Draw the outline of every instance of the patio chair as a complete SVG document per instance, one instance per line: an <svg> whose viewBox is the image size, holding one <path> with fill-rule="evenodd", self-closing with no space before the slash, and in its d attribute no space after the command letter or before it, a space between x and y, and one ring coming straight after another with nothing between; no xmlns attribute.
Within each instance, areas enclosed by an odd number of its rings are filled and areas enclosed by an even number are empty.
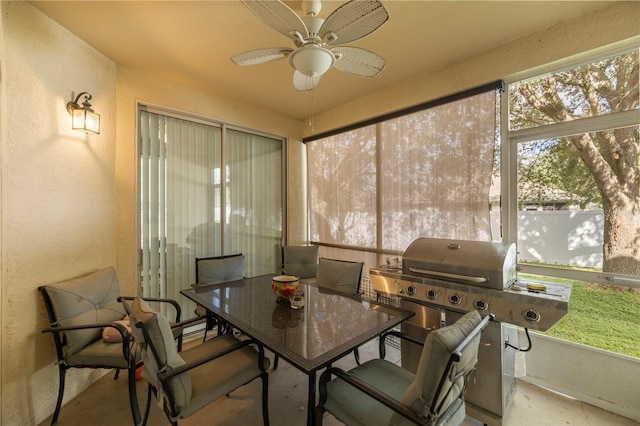
<svg viewBox="0 0 640 426"><path fill-rule="evenodd" d="M140 375L148 382L149 389L144 418L142 425L146 425L150 408L151 394L155 395L172 425L177 425L178 419L187 418L210 403L259 377L262 381L262 412L264 425L269 425L268 410L268 375L269 361L264 355L264 349L259 343L251 339L240 340L229 334L219 335L203 343L178 353L169 323L162 313L154 312L143 299L135 298L130 305L126 300L120 299L130 317L132 331L137 342L141 342L144 366Z"/></svg>
<svg viewBox="0 0 640 426"><path fill-rule="evenodd" d="M135 377L136 364L139 359L133 347L127 327L120 322L126 314L118 299L120 292L119 282L114 268L109 267L90 274L55 284L45 285L38 288L43 298L50 322L50 327L43 329L42 333L51 333L54 341L59 371L59 388L57 401L51 424L57 423L61 409L65 387L65 374L69 368L97 368L116 369L114 380L118 377L120 369L127 369L130 405L134 424L140 424L140 414L136 396ZM176 301L167 299L147 299L153 301L172 304L176 313L176 323L180 320L181 311L180 306Z"/></svg>
<svg viewBox="0 0 640 426"><path fill-rule="evenodd" d="M199 286L211 285L223 282L238 280L244 278L245 260L245 256L240 253L230 255L200 258L196 258L195 262L196 268L196 284ZM202 306L198 305L196 308L196 314L201 317L206 316L205 331L203 341L206 341L208 331L217 325L218 329L218 335L222 333L226 327L218 318L208 311Z"/></svg>
<svg viewBox="0 0 640 426"><path fill-rule="evenodd" d="M318 264L316 283L319 287L324 287L345 293L356 294L360 294L360 285L363 266L363 262L355 262L324 258L320 258Z"/></svg>
<svg viewBox="0 0 640 426"><path fill-rule="evenodd" d="M290 246L292 245L282 247L282 257L283 261L282 270L283 274L296 276L299 278L315 278L316 276L318 263L318 246Z"/></svg>
<svg viewBox="0 0 640 426"><path fill-rule="evenodd" d="M465 420L465 392L469 377L476 367L481 333L494 315L488 315L483 319L475 309L461 317L455 324L430 332L424 342L396 331L390 331L381 336L380 346L381 359L373 359L347 372L333 366L322 373L319 382L320 399L315 412L317 424L322 425L322 419L325 409L345 425L459 425ZM391 362L384 360L384 338L388 335L394 335L424 346L416 375Z"/></svg>

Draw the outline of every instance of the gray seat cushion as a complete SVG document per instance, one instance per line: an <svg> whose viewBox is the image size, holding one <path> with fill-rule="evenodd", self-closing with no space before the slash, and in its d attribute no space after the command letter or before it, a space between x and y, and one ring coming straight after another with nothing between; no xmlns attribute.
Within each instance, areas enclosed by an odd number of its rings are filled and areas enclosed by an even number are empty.
<svg viewBox="0 0 640 426"><path fill-rule="evenodd" d="M300 278L316 278L318 262L318 246L283 246L283 273L296 276Z"/></svg>
<svg viewBox="0 0 640 426"><path fill-rule="evenodd" d="M252 348L247 346L196 368L190 371L193 389L191 403L185 407L181 407L180 417L185 418L196 412L214 400L223 396L260 376L261 372L258 366L258 353ZM238 339L228 334L223 334L204 343L179 353L187 363L204 357L211 353L222 349L238 342ZM267 371L271 363L266 357L264 367Z"/></svg>
<svg viewBox="0 0 640 426"><path fill-rule="evenodd" d="M129 367L129 361L123 355L123 348L122 343L107 343L99 339L80 349L73 353L69 353L65 358L65 364L71 367L80 366L87 366L89 365L125 369Z"/></svg>
<svg viewBox="0 0 640 426"><path fill-rule="evenodd" d="M358 293L363 266L363 262L353 262L330 259L320 258L318 263L318 267L316 281L316 285L347 293Z"/></svg>
<svg viewBox="0 0 640 426"><path fill-rule="evenodd" d="M245 265L245 256L240 254L228 256L212 258L198 259L196 265L198 274L198 284L217 283L242 279L244 275Z"/></svg>
<svg viewBox="0 0 640 426"><path fill-rule="evenodd" d="M109 267L102 270L77 278L58 283L45 286L47 292L53 305L56 317L61 326L69 326L86 325L100 323L111 323L117 320L122 320L125 315L124 309L117 299L120 295L119 282L114 268ZM67 353L72 354L78 351L90 343L102 338L102 328L70 331L66 333L68 345ZM121 348L121 344L116 346Z"/></svg>
<svg viewBox="0 0 640 426"><path fill-rule="evenodd" d="M158 371L168 371L186 364L178 353L174 336L168 321L161 313L155 313L144 300L137 298L132 301L130 315L131 325L136 341L146 343L147 347L143 346L142 357L144 364L142 375L149 382L162 394L163 389L157 377ZM188 372L170 379L169 385L173 397L176 404L181 407L190 405L192 394L191 378ZM148 335L148 341L136 325L138 321L142 324ZM154 346L158 358L157 360L148 346Z"/></svg>
<svg viewBox="0 0 640 426"><path fill-rule="evenodd" d="M338 420L348 425L360 425L364 426L379 425L388 425L393 415L393 411L369 396L359 391L339 378L335 378L327 385L328 397L324 408L333 414ZM386 393L395 399L400 400L416 377L408 371L388 361L381 359L373 359L349 371L349 373Z"/></svg>
<svg viewBox="0 0 640 426"><path fill-rule="evenodd" d="M415 381L407 390L401 401L405 404L426 415L430 409L430 405L436 395L437 387L449 360L451 354L475 328L482 320L480 314L474 310L466 314L452 325L441 328L429 333L426 339L417 368ZM454 364L453 376L457 377L454 381L450 380L451 374L447 376L441 392L437 397L437 404L442 404L441 410L433 414L439 415L447 410L463 389L465 377L461 374L474 369L477 362L477 357L480 334L478 334L474 340L466 346L463 352L461 361Z"/></svg>

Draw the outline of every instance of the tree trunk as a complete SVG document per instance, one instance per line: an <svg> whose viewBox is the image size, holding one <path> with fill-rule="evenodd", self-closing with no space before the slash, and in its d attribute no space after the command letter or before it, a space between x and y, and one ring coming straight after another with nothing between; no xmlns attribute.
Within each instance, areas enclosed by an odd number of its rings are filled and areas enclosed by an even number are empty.
<svg viewBox="0 0 640 426"><path fill-rule="evenodd" d="M603 272L607 272L632 275L640 275L640 200L627 200L627 202L618 201L614 207L609 201L604 201L604 221Z"/></svg>

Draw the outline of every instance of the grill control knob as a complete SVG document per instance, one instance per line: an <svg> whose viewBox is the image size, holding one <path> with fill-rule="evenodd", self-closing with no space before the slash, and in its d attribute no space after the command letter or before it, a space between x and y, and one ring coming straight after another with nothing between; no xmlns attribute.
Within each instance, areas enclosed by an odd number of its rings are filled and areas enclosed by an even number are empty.
<svg viewBox="0 0 640 426"><path fill-rule="evenodd" d="M456 294L449 296L449 300L452 304L456 305L460 303L461 301L461 297Z"/></svg>
<svg viewBox="0 0 640 426"><path fill-rule="evenodd" d="M533 322L538 322L540 319L540 315L537 311L533 309L529 309L523 313L524 318L528 321Z"/></svg>
<svg viewBox="0 0 640 426"><path fill-rule="evenodd" d="M487 302L481 299L477 299L479 300L474 301L474 306L477 310L482 311L486 310L488 307L488 306Z"/></svg>
<svg viewBox="0 0 640 426"><path fill-rule="evenodd" d="M407 293L412 296L415 295L416 292L416 288L413 286L409 286L407 289Z"/></svg>
<svg viewBox="0 0 640 426"><path fill-rule="evenodd" d="M427 297L432 300L436 299L437 295L436 291L434 290L428 290L427 293Z"/></svg>

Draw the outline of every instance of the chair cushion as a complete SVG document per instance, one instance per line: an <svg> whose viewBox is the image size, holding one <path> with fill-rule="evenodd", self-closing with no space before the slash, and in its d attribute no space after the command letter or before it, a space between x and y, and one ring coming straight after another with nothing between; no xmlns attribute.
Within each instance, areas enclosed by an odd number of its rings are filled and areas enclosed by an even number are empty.
<svg viewBox="0 0 640 426"><path fill-rule="evenodd" d="M48 295L51 300L56 318L61 326L71 326L101 323L111 323L124 318L125 314L124 309L117 299L120 295L119 283L114 268L109 267L102 270L80 277L55 284L45 286ZM68 331L66 335L68 345L68 353L73 354L89 343L101 338L102 328Z"/></svg>
<svg viewBox="0 0 640 426"><path fill-rule="evenodd" d="M159 392L163 390L157 377L158 371L169 371L186 363L178 354L174 337L168 321L162 313L154 312L146 302L140 298L135 298L131 304L132 312L130 316L133 321L140 321L148 334L149 339L144 341L148 346L143 349L142 358L145 365L141 375L152 384ZM173 378L168 383L176 405L182 407L189 405L192 395L192 386L190 374L186 372ZM139 331L134 331L136 340L145 338ZM158 357L157 361L149 345L154 347ZM132 323L132 329L138 328Z"/></svg>
<svg viewBox="0 0 640 426"><path fill-rule="evenodd" d="M244 275L245 263L245 255L233 255L229 256L205 259L198 259L196 265L199 284L213 283L217 283L242 279Z"/></svg>
<svg viewBox="0 0 640 426"><path fill-rule="evenodd" d="M293 275L302 278L316 278L318 261L318 246L312 246L283 246L283 272L289 275Z"/></svg>
<svg viewBox="0 0 640 426"><path fill-rule="evenodd" d="M122 342L117 344L113 343L107 343L100 339L85 346L76 352L68 354L65 358L65 364L71 367L78 366L88 366L125 369L129 367L129 361L123 355L123 349Z"/></svg>
<svg viewBox="0 0 640 426"><path fill-rule="evenodd" d="M393 415L393 411L369 396L359 391L339 378L335 378L327 386L328 399L324 405L325 409L333 414L337 419L346 424L367 426L374 425L388 425ZM415 379L413 374L397 365L383 359L372 359L349 371L349 373L382 391L397 400L401 398Z"/></svg>
<svg viewBox="0 0 640 426"><path fill-rule="evenodd" d="M358 293L363 266L363 262L352 262L336 260L332 259L320 258L318 264L316 283L317 285L329 288L346 293Z"/></svg>
<svg viewBox="0 0 640 426"><path fill-rule="evenodd" d="M453 324L430 332L427 336L418 365L414 381L400 401L426 416L428 414L438 386L451 354L457 347L474 329L482 320L480 314L475 310L466 314ZM460 376L455 382L451 382L449 374L437 399L437 405L444 399L441 411L432 414L439 415L445 412L456 399L464 386L464 376ZM477 360L477 353L480 337L479 333L474 340L465 348L461 362L455 364L454 374L460 371L468 371L476 366ZM448 393L449 388L454 388Z"/></svg>
<svg viewBox="0 0 640 426"><path fill-rule="evenodd" d="M193 390L191 402L187 407L181 407L179 418L186 418L211 402L227 394L260 376L261 372L258 366L258 352L252 348L247 346L192 369L191 374ZM223 349L238 342L238 339L228 334L223 334L204 343L185 350L180 353L186 362L189 362L204 358L210 354ZM264 367L267 371L271 363L266 357Z"/></svg>

